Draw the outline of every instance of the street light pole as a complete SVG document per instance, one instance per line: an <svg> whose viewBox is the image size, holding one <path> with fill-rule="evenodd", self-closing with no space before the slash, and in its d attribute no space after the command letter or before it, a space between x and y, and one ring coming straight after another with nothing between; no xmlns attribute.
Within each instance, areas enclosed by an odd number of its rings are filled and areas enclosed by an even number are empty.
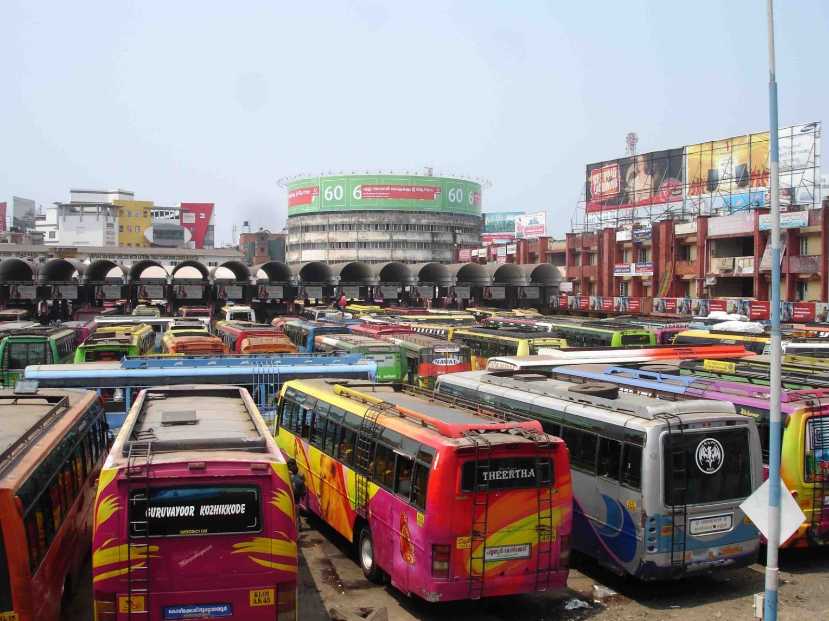
<svg viewBox="0 0 829 621"><path fill-rule="evenodd" d="M771 337L769 447L769 520L765 582L764 621L777 621L779 572L778 561L780 541L781 505L781 491L780 468L782 432L781 399L781 329L780 325L781 267L779 188L778 109L775 64L774 29L773 0L767 0L769 70L769 112L770 122L769 137L770 145L769 156L771 228L771 294L770 298L771 314Z"/></svg>

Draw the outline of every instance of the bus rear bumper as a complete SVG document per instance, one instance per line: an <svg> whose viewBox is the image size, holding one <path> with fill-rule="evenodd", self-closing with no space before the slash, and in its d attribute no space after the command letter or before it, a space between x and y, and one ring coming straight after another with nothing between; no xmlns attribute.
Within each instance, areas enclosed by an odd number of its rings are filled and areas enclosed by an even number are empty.
<svg viewBox="0 0 829 621"><path fill-rule="evenodd" d="M451 581L432 581L414 593L423 599L430 602L442 602L471 599L478 595L482 598L505 596L536 592L562 590L566 588L568 573L568 569L549 571L537 577L534 571L519 575L487 577L484 581L482 590L475 584L463 579L455 579Z"/></svg>
<svg viewBox="0 0 829 621"><path fill-rule="evenodd" d="M677 568L672 568L668 554L660 554L658 559L645 557L635 575L638 580L672 580L695 574L709 572L727 568L736 568L748 566L757 561L759 548L759 540L755 539L715 548L704 548L686 552L684 564Z"/></svg>

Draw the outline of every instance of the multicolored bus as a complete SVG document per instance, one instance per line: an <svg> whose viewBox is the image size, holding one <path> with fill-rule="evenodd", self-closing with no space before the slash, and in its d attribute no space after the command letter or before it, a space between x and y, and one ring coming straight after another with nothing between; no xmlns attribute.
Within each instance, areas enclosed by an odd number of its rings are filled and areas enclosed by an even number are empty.
<svg viewBox="0 0 829 621"><path fill-rule="evenodd" d="M458 343L468 347L470 354L470 363L473 370L485 369L489 358L497 356L525 356L539 354L539 348L565 348L568 344L566 340L543 333L512 331L504 329L484 328L468 327L470 328L456 328L451 334L449 340L454 343Z"/></svg>
<svg viewBox="0 0 829 621"><path fill-rule="evenodd" d="M108 326L99 328L86 339L75 351L74 360L76 364L96 361L119 360L125 356L135 357L144 355L153 351L155 346L155 335L151 327L144 324L117 326Z"/></svg>
<svg viewBox="0 0 829 621"><path fill-rule="evenodd" d="M183 306L178 309L177 314L178 317L187 318L196 318L203 323L204 323L205 327L209 327L212 319L212 313L210 308L206 306Z"/></svg>
<svg viewBox="0 0 829 621"><path fill-rule="evenodd" d="M759 533L738 507L762 481L762 465L759 435L753 419L737 414L730 403L703 400L668 402L642 396L620 394L613 384L576 384L548 378L543 373L471 372L438 377L436 392L482 406L505 409L538 419L547 432L563 438L570 452L574 489L573 547L614 570L645 580L674 579L723 567L745 566L755 562L759 546Z"/></svg>
<svg viewBox="0 0 829 621"><path fill-rule="evenodd" d="M384 311L383 307L378 305L360 304L349 304L345 307L345 311L355 317L361 317L376 314L382 314Z"/></svg>
<svg viewBox="0 0 829 621"><path fill-rule="evenodd" d="M9 387L14 386L27 366L37 364L47 364L69 362L73 359L75 347L75 334L73 330L60 327L40 326L36 326L28 328L7 332L0 336L0 385Z"/></svg>
<svg viewBox="0 0 829 621"><path fill-rule="evenodd" d="M457 328L453 326L449 326L437 324L420 324L416 325L408 326L414 332L430 336L444 340L452 340L452 335Z"/></svg>
<svg viewBox="0 0 829 621"><path fill-rule="evenodd" d="M652 330L632 325L628 326L621 323L608 323L604 321L581 321L561 320L549 317L537 318L491 317L482 322L486 327L514 329L528 332L535 331L548 333L552 336L565 339L573 347L619 347L653 345L657 343L655 335Z"/></svg>
<svg viewBox="0 0 829 621"><path fill-rule="evenodd" d="M417 333L396 333L383 337L388 341L400 347L401 353L404 360L404 378L407 383L425 389L433 388L436 377L448 373L452 373L470 370L470 353L468 348L464 345Z"/></svg>
<svg viewBox="0 0 829 621"><path fill-rule="evenodd" d="M491 317L540 317L541 315L537 310L531 309L502 309L486 307L469 307L464 311L473 315L478 322Z"/></svg>
<svg viewBox="0 0 829 621"><path fill-rule="evenodd" d="M829 389L809 389L805 390L784 390L781 396L781 407L784 419L781 460L781 477L808 519L784 545L784 547L800 547L829 544L829 468ZM759 430L763 461L768 464L769 438L769 387L667 374L659 372L606 365L582 365L552 369L553 374L571 381L596 382L616 384L626 391L667 399L706 399L716 402L733 404L737 413L755 421Z"/></svg>
<svg viewBox="0 0 829 621"><path fill-rule="evenodd" d="M205 328L171 327L163 337L162 342L162 353L188 355L218 355L226 353L225 345L219 337L209 334Z"/></svg>
<svg viewBox="0 0 829 621"><path fill-rule="evenodd" d="M376 338L384 338L389 335L404 334L413 333L412 327L394 323L367 322L351 325L351 333Z"/></svg>
<svg viewBox="0 0 829 621"><path fill-rule="evenodd" d="M218 321L214 327L215 334L225 343L227 353L251 354L280 353L293 353L297 351L296 346L286 337L282 331L272 325L238 321Z"/></svg>
<svg viewBox="0 0 829 621"><path fill-rule="evenodd" d="M300 320L284 323L284 332L297 348L297 352L308 353L313 353L315 346L315 340L317 336L325 334L346 334L350 332L350 328L349 324L333 322L325 322Z"/></svg>
<svg viewBox="0 0 829 621"><path fill-rule="evenodd" d="M644 370L659 370L666 372L676 372L682 375L692 375L696 377L768 386L770 379L769 365L761 363L754 359L749 358L741 360L719 360L711 359L679 361L676 367L661 367L655 369L653 365L644 365L640 367ZM829 388L829 374L826 369L821 369L784 363L781 368L781 380L783 389L790 389Z"/></svg>
<svg viewBox="0 0 829 621"><path fill-rule="evenodd" d="M108 450L107 427L103 409L96 394L92 391L41 389L26 394L0 391L0 418L3 422L0 434L0 619L12 621L58 621L66 618L63 608L74 588L82 586L85 560L91 545L93 502L97 477Z"/></svg>
<svg viewBox="0 0 829 621"><path fill-rule="evenodd" d="M141 391L116 439L101 473L95 502L92 563L95 621L236 618L252 621L297 619L297 537L294 502L286 463L248 391L234 386L197 386L157 387Z"/></svg>
<svg viewBox="0 0 829 621"><path fill-rule="evenodd" d="M315 350L324 353L340 352L347 353L358 353L377 364L377 371L376 380L382 382L400 382L404 376L403 364L401 360L400 346L390 342L360 335L344 333L345 334L324 334L315 337Z"/></svg>
<svg viewBox="0 0 829 621"><path fill-rule="evenodd" d="M344 382L337 384L321 379L287 382L281 393L278 418L278 442L284 453L296 459L306 479L308 493L303 504L354 545L359 564L368 579L379 581L385 573L396 589L433 602L480 598L562 588L567 582L572 503L572 490L566 446L560 439L544 434L538 423L510 414L462 407L411 388Z"/></svg>
<svg viewBox="0 0 829 621"><path fill-rule="evenodd" d="M436 324L454 326L460 326L473 325L477 322L473 314L456 312L442 313L404 314L395 315L387 308L387 314L392 321L405 325L428 324Z"/></svg>
<svg viewBox="0 0 829 621"><path fill-rule="evenodd" d="M518 371L523 370L548 370L554 366L569 364L602 363L612 364L633 363L658 363L664 361L672 364L679 360L700 359L706 358L735 359L746 357L754 358L753 354L740 345L699 345L693 346L660 345L652 346L621 348L539 348L538 355L528 356L499 356L491 358L487 364L487 369L491 371L504 370Z"/></svg>
<svg viewBox="0 0 829 621"><path fill-rule="evenodd" d="M743 345L745 349L757 354L763 354L768 353L770 338L767 336L745 333L693 329L680 332L675 337L673 343L679 345L720 344L736 344Z"/></svg>

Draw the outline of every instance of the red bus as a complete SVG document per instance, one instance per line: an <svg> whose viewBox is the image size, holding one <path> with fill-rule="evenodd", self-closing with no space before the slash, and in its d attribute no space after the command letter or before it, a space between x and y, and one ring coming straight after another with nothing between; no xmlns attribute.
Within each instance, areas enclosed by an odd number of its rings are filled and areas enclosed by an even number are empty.
<svg viewBox="0 0 829 621"><path fill-rule="evenodd" d="M271 322L271 326L277 329L277 333L281 335L285 333L284 328L285 324L292 321L305 319L303 317L296 315L279 315L281 316L274 317Z"/></svg>
<svg viewBox="0 0 829 621"><path fill-rule="evenodd" d="M448 373L453 373L471 370L470 351L468 347L462 343L457 343L418 333L399 333L385 336L384 339L399 346L404 360L404 369L405 381L421 388L434 388L436 377Z"/></svg>
<svg viewBox="0 0 829 621"><path fill-rule="evenodd" d="M106 418L100 400L93 391L40 389L29 393L0 392L0 537L0 619L11 621L57 621L64 618L61 609L73 588L79 585L91 542L93 501L97 476L108 449Z"/></svg>
<svg viewBox="0 0 829 621"><path fill-rule="evenodd" d="M392 323L370 322L363 322L363 323L352 326L351 331L353 334L376 338L384 338L388 335L408 333L412 333L412 327Z"/></svg>
<svg viewBox="0 0 829 621"><path fill-rule="evenodd" d="M297 554L295 510L286 463L248 391L236 386L197 386L154 387L140 393L116 439L99 480L93 539L93 593L96 621L195 619L227 617L249 621L281 621L296 620Z"/></svg>
<svg viewBox="0 0 829 621"><path fill-rule="evenodd" d="M278 444L286 455L295 457L309 489L302 504L353 544L361 569L370 580L381 581L385 574L401 592L435 602L507 595L565 587L567 580L572 511L572 490L568 451L562 440L543 433L539 422L507 414L461 407L432 394L398 386L316 379L287 381L282 387L278 412Z"/></svg>
<svg viewBox="0 0 829 621"><path fill-rule="evenodd" d="M214 327L216 335L224 342L228 353L293 353L297 351L295 345L277 328L271 325L240 321L217 321Z"/></svg>

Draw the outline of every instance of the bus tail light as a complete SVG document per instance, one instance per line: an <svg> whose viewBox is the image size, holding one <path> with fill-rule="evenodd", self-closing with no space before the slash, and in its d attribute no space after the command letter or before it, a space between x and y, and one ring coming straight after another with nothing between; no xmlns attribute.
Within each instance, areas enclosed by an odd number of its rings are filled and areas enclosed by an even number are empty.
<svg viewBox="0 0 829 621"><path fill-rule="evenodd" d="M288 583L277 584L277 621L296 621L296 584Z"/></svg>
<svg viewBox="0 0 829 621"><path fill-rule="evenodd" d="M94 621L115 621L116 617L116 593L95 593L93 601L93 617Z"/></svg>
<svg viewBox="0 0 829 621"><path fill-rule="evenodd" d="M432 545L432 576L436 578L449 578L449 566L451 545Z"/></svg>

